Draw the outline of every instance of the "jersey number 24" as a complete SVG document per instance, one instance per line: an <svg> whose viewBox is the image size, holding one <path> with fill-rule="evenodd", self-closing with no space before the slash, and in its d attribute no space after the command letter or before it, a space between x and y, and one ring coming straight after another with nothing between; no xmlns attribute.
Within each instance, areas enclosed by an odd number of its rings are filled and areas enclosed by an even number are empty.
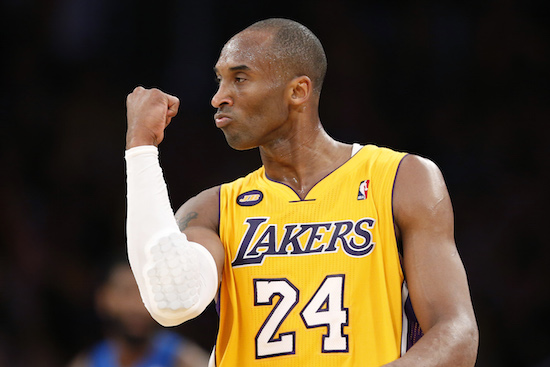
<svg viewBox="0 0 550 367"><path fill-rule="evenodd" d="M287 317L299 302L299 291L287 278L276 278L274 279L254 279L255 306L273 305L275 296L279 296L277 302L256 335L256 358L265 358L296 353L296 331L277 334L279 329ZM344 334L344 326L348 326L348 309L343 307L344 282L346 277L342 274L326 276L317 290L299 314L307 328L327 327L326 332L322 337L321 348L322 353L337 353L348 352L348 335Z"/></svg>

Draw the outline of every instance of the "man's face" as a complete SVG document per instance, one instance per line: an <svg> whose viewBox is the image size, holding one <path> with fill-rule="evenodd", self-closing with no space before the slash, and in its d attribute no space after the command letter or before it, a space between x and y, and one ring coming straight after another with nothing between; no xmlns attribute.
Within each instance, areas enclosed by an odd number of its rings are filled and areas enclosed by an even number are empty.
<svg viewBox="0 0 550 367"><path fill-rule="evenodd" d="M218 109L215 116L215 121L218 128L222 129L230 146L239 150L250 149L267 143L284 135L285 124L289 114L288 105L286 101L287 85L285 77L269 49L271 35L256 31L246 31L237 35L226 44L215 67L216 76L219 83L218 91L212 99L212 106Z"/></svg>
<svg viewBox="0 0 550 367"><path fill-rule="evenodd" d="M109 324L111 331L124 338L129 341L141 342L147 339L155 328L155 324L142 302L136 282L129 267L124 265L119 265L113 271L106 285L99 291L97 296L98 310Z"/></svg>

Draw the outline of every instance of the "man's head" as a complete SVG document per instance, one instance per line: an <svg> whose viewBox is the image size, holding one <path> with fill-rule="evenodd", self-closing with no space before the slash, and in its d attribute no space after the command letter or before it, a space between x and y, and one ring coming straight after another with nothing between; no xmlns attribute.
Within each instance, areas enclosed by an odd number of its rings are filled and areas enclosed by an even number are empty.
<svg viewBox="0 0 550 367"><path fill-rule="evenodd" d="M139 345L146 343L156 328L156 324L149 314L142 302L137 285L130 268L128 264L124 262L117 262L108 271L107 277L101 287L97 290L96 297L96 304L99 315L104 322L110 336L121 339L128 343Z"/></svg>
<svg viewBox="0 0 550 367"><path fill-rule="evenodd" d="M303 118L298 115L306 110L312 120L318 120L316 116L319 97L326 69L326 58L322 47L317 37L303 25L287 19L269 19L255 23L230 39L223 48L215 68L216 75L220 85L212 100L212 105L217 108L216 121L217 126L222 129L230 145L237 149L249 149L284 137L295 120Z"/></svg>

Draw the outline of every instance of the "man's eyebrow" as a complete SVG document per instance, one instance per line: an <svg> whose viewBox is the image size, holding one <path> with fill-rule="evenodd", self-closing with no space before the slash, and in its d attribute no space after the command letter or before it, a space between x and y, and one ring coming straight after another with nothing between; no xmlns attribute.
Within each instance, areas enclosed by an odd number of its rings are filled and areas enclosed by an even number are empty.
<svg viewBox="0 0 550 367"><path fill-rule="evenodd" d="M249 67L243 64L244 65L240 65L232 67L229 68L230 71L245 71L252 70Z"/></svg>
<svg viewBox="0 0 550 367"><path fill-rule="evenodd" d="M240 65L232 67L229 68L230 71L248 71L252 69L246 65L242 64L244 65ZM219 72L218 68L216 67L212 68L217 75Z"/></svg>

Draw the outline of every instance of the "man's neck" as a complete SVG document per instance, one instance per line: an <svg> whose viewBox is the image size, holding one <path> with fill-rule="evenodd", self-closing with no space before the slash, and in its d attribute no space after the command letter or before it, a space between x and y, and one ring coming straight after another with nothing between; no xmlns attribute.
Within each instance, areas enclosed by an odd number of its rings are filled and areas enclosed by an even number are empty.
<svg viewBox="0 0 550 367"><path fill-rule="evenodd" d="M351 155L351 145L338 142L329 136L320 125L308 131L303 131L288 139L274 142L267 146L260 147L260 152L267 176L271 179L288 185L298 194L300 198L304 199L313 186L349 159Z"/></svg>

